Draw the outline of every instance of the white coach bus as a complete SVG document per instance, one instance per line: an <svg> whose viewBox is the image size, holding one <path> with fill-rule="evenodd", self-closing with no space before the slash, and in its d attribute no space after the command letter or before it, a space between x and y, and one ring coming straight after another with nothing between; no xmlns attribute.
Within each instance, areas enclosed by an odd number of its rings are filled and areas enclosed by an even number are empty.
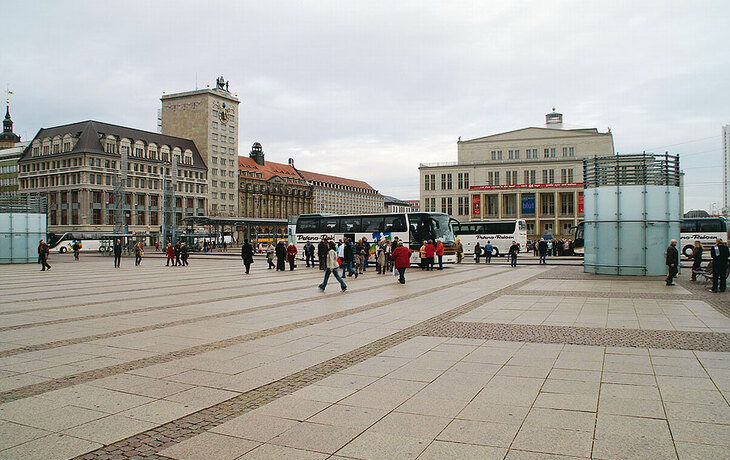
<svg viewBox="0 0 730 460"><path fill-rule="evenodd" d="M505 220L459 223L454 225L454 233L461 243L465 254L473 254L475 245L478 241L481 248L485 247L488 240L493 245L493 256L506 255L513 241L516 241L520 246L521 251L526 251L527 243L527 233L525 221L520 219L514 219L512 220Z"/></svg>
<svg viewBox="0 0 730 460"><path fill-rule="evenodd" d="M388 213L385 214L337 215L319 214L300 215L291 236L298 249L298 257L303 255L304 245L310 240L315 246L325 237L336 242L344 238L350 238L355 242L364 236L371 245L376 241L382 239L389 241L396 237L411 250L411 264L420 263L420 248L424 240L441 240L444 245L444 262L456 262L455 240L450 217L442 213ZM370 249L372 255L374 247Z"/></svg>
<svg viewBox="0 0 730 460"><path fill-rule="evenodd" d="M715 244L717 237L725 241L728 237L728 231L726 222L723 217L707 217L703 218L684 218L681 223L680 235L681 239L680 244L681 250L683 255L688 258L692 257L694 242L699 240L702 245L706 247L706 251L703 255L703 258L710 258L709 248Z"/></svg>

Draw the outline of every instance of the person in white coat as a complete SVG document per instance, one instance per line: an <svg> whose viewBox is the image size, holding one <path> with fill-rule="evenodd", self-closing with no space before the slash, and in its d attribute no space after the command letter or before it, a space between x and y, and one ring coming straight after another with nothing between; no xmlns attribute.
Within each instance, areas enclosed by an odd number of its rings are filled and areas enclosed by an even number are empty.
<svg viewBox="0 0 730 460"><path fill-rule="evenodd" d="M327 253L327 259L323 282L318 287L321 291L325 291L330 275L333 274L340 284L342 292L347 291L347 286L338 272L339 265L338 262L338 256L336 251L336 247L333 241L329 241L329 249Z"/></svg>

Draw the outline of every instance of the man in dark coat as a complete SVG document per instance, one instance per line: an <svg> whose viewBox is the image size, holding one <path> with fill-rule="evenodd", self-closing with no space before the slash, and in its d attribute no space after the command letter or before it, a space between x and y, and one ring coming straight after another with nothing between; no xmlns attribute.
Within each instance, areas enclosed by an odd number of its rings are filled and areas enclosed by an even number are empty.
<svg viewBox="0 0 730 460"><path fill-rule="evenodd" d="M678 264L679 256L677 248L677 240L672 239L670 244L666 251L666 260L665 262L668 267L668 275L666 279L666 285L669 286L674 285L673 278L677 275L678 271Z"/></svg>
<svg viewBox="0 0 730 460"><path fill-rule="evenodd" d="M250 243L248 239L245 239L241 251L241 256L246 270L245 274L249 274L250 270L250 266L253 262L253 248Z"/></svg>
<svg viewBox="0 0 730 460"><path fill-rule="evenodd" d="M49 271L52 267L48 264L49 246L41 239L38 249L39 256L39 260L42 265L42 271L46 271L46 267Z"/></svg>
<svg viewBox="0 0 730 460"><path fill-rule="evenodd" d="M314 256L315 248L313 244L309 241L305 244L304 251L305 255L306 265L308 268L310 265L310 260L311 262L311 266L314 267Z"/></svg>
<svg viewBox="0 0 730 460"><path fill-rule="evenodd" d="M187 266L189 265L187 261L189 256L188 249L185 243L180 244L180 256L182 263L183 266Z"/></svg>
<svg viewBox="0 0 730 460"><path fill-rule="evenodd" d="M283 240L280 240L277 244L275 249L277 261L277 265L276 270L279 271L285 271L285 263L287 254L286 250L286 246Z"/></svg>
<svg viewBox="0 0 730 460"><path fill-rule="evenodd" d="M546 262L546 258L548 250L548 245L546 240L545 239L541 239L537 244L537 248L539 256L539 264L545 264Z"/></svg>
<svg viewBox="0 0 730 460"><path fill-rule="evenodd" d="M180 242L176 242L174 246L175 264L175 266L179 266L181 265L180 256Z"/></svg>
<svg viewBox="0 0 730 460"><path fill-rule="evenodd" d="M113 246L114 260L114 267L119 269L120 265L122 251L122 247L121 240L117 238Z"/></svg>
<svg viewBox="0 0 730 460"><path fill-rule="evenodd" d="M510 260L510 264L513 268L517 266L517 258L520 251L520 247L518 243L516 241L512 241L512 243L510 247L508 252L508 256Z"/></svg>
<svg viewBox="0 0 730 460"><path fill-rule="evenodd" d="M326 266L327 253L329 249L327 239L323 238L317 247L317 252L319 264L319 270L325 270Z"/></svg>
<svg viewBox="0 0 730 460"><path fill-rule="evenodd" d="M715 245L711 249L713 279L712 292L718 292L718 286L719 288L719 292L725 292L726 288L726 280L728 264L728 257L730 257L730 252L726 244L719 238L718 238Z"/></svg>
<svg viewBox="0 0 730 460"><path fill-rule="evenodd" d="M354 248L351 241L348 237L345 242L344 252L344 256L342 262L342 266L343 270L342 277L344 278L347 272L349 272L348 276L354 275L357 279L358 273L353 269L354 255Z"/></svg>

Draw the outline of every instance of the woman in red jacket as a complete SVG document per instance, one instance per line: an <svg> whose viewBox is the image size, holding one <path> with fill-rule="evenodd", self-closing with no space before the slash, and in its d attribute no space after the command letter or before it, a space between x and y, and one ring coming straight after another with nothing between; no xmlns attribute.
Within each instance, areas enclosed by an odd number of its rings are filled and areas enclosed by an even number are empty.
<svg viewBox="0 0 730 460"><path fill-rule="evenodd" d="M167 259L166 266L170 266L170 262L173 261L172 266L175 266L174 259L175 254L174 253L174 249L171 244L172 243L168 243L166 250L166 255Z"/></svg>
<svg viewBox="0 0 730 460"><path fill-rule="evenodd" d="M438 270L442 270L443 268L443 263L444 247L443 242L439 239L438 241L437 239L437 244L435 252L438 258L439 267Z"/></svg>
<svg viewBox="0 0 730 460"><path fill-rule="evenodd" d="M433 271L435 252L436 254L436 248L430 239L425 247L426 259L426 264L427 270Z"/></svg>
<svg viewBox="0 0 730 460"><path fill-rule="evenodd" d="M404 277L406 269L410 266L410 251L408 248L404 247L402 242L399 242L398 247L394 250L392 254L392 258L394 262L394 266L397 270L399 274L399 281L401 284L405 284L405 277Z"/></svg>

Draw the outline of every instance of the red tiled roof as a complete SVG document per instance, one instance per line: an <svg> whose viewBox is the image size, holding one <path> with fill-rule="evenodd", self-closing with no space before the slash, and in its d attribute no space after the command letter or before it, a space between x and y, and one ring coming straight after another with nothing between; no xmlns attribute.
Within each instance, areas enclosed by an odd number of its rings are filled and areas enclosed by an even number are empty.
<svg viewBox="0 0 730 460"><path fill-rule="evenodd" d="M278 176L285 180L291 179L302 180L303 178L293 167L287 164L282 164L270 161L265 161L263 165L259 165L252 158L243 156L238 156L238 166L240 171L249 171L263 174L262 175L261 180L267 180L274 176Z"/></svg>
<svg viewBox="0 0 730 460"><path fill-rule="evenodd" d="M315 181L353 187L366 189L375 191L375 189L365 182L357 180L322 174L299 170L302 177L308 181Z"/></svg>

